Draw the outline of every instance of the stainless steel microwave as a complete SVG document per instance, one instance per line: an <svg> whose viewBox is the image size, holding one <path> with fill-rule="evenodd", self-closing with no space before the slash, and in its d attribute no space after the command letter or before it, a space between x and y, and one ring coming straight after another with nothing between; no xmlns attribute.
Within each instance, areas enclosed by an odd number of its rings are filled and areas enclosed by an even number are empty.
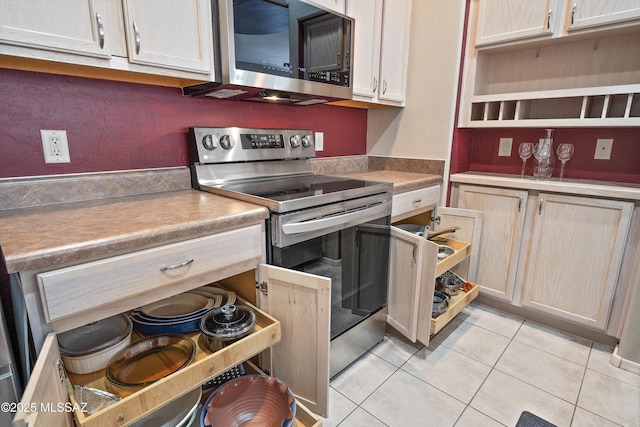
<svg viewBox="0 0 640 427"><path fill-rule="evenodd" d="M219 29L216 45L216 82L184 88L185 95L284 102L290 102L302 105L340 99L351 99L353 43L352 37L353 19L318 7L301 0L213 0L214 27Z"/></svg>

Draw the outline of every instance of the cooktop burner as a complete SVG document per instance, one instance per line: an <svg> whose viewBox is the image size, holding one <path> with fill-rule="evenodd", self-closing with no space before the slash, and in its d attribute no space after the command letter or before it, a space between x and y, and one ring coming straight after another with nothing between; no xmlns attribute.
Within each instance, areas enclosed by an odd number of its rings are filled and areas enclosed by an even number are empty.
<svg viewBox="0 0 640 427"><path fill-rule="evenodd" d="M252 182L248 182L224 185L220 188L230 191L239 192L259 197L277 201L282 201L317 196L360 188L366 187L369 182L366 181L322 175L312 175L308 176L284 178L274 178Z"/></svg>

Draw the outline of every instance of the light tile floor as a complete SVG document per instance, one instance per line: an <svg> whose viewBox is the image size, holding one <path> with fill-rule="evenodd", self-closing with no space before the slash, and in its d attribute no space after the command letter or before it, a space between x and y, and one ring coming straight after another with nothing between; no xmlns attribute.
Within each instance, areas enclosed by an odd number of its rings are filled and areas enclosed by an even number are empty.
<svg viewBox="0 0 640 427"><path fill-rule="evenodd" d="M432 337L429 347L411 343L390 329L384 340L332 381L330 391L330 417L322 421L324 427L485 427L515 426L522 411L528 411L560 427L600 427L617 426L640 427L640 376L615 367L609 363L611 348L506 314L473 302L438 334Z"/></svg>

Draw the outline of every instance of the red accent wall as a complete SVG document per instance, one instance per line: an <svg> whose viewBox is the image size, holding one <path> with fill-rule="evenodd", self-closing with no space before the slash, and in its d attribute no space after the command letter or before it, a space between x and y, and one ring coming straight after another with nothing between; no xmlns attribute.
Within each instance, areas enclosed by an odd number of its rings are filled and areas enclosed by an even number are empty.
<svg viewBox="0 0 640 427"><path fill-rule="evenodd" d="M324 151L317 153L318 157L366 154L366 137L367 115L366 110L325 105L298 107L236 101L226 101L183 97L181 89L39 73L0 69L0 178L177 166L189 166L187 131L189 126L237 126L242 127L308 129L324 133ZM71 160L70 164L45 164L39 129L66 130Z"/></svg>
<svg viewBox="0 0 640 427"><path fill-rule="evenodd" d="M628 128L560 128L554 130L554 149L561 143L574 143L575 155L566 163L564 175L567 178L588 179L640 184L640 127L630 127ZM532 129L526 128L506 129L472 129L471 134L471 144L469 156L469 170L475 171L520 174L522 163L517 151L520 143L525 142L537 143L546 133L544 129ZM611 160L594 160L597 139L613 139ZM512 157L501 157L497 156L500 137L513 137ZM531 175L534 159L527 160L525 174ZM558 177L560 163L556 160L556 168L553 176Z"/></svg>

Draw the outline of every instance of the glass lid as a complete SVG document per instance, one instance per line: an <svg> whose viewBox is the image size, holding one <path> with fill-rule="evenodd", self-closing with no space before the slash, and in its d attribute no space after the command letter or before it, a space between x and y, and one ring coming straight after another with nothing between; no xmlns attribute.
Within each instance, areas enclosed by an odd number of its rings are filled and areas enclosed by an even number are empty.
<svg viewBox="0 0 640 427"><path fill-rule="evenodd" d="M59 345L61 354L67 356L83 356L95 353L111 346L123 340L132 333L132 323L128 316L122 314L107 318L79 327L57 335Z"/></svg>
<svg viewBox="0 0 640 427"><path fill-rule="evenodd" d="M255 312L247 306L237 306L232 304L228 304L218 309L211 310L202 320L202 325L203 329L206 334L215 338L233 338L250 332L255 326L257 319Z"/></svg>

